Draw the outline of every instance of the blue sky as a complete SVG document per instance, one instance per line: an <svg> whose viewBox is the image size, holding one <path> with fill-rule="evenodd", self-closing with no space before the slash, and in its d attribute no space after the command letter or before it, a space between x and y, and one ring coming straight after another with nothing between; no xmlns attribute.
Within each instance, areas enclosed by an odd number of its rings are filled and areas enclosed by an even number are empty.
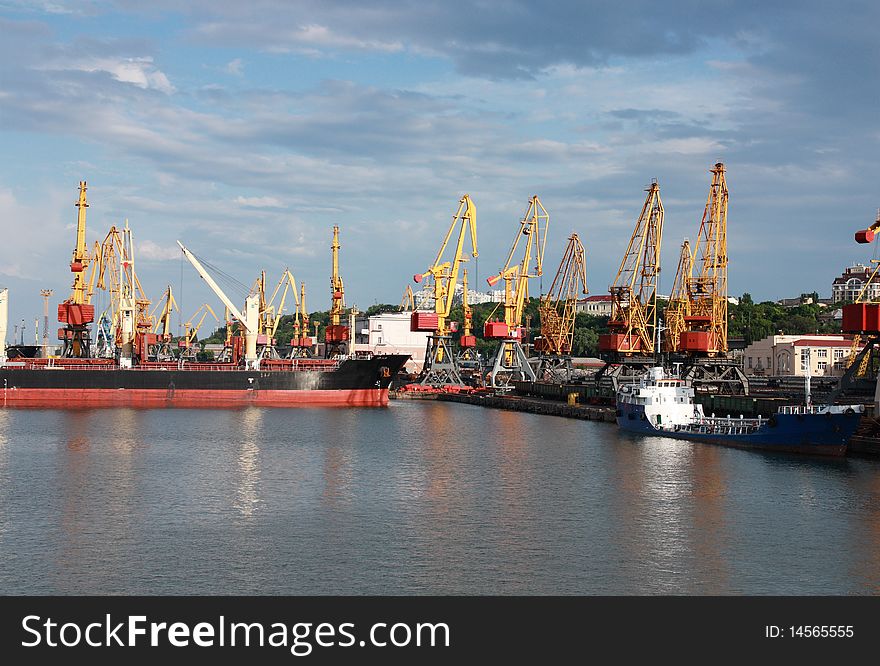
<svg viewBox="0 0 880 666"><path fill-rule="evenodd" d="M10 287L11 323L42 314L39 288L54 288L56 302L69 293L77 182L89 181L89 240L129 218L136 238L138 271L150 297L158 301L166 283L183 288L184 319L209 297L190 267L182 267L175 239L249 285L263 268L274 282L286 265L307 285L310 310L329 306L329 246L333 224L341 226L343 276L348 304L398 303L410 276L427 268L463 193L471 194L478 211L480 281L501 267L530 196L538 193L551 216L546 265L548 286L568 235L576 230L586 245L590 293L604 293L613 279L652 178L658 179L666 211L661 290L669 291L682 238L695 239L715 161L727 164L729 189L730 291L764 300L815 290L828 297L832 280L848 263L871 260L873 248L854 244L853 232L876 219L880 92L880 6L871 2L631 2L611 3L484 0L480 2L208 1L139 3L130 0L30 2L0 0L0 200L4 241L0 247L0 284Z"/></svg>

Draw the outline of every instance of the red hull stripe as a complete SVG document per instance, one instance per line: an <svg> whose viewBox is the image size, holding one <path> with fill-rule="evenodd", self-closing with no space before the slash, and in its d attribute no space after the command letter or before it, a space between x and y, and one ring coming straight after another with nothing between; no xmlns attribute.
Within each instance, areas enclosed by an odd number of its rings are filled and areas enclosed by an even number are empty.
<svg viewBox="0 0 880 666"><path fill-rule="evenodd" d="M13 389L0 389L0 405L10 407L56 408L99 407L216 407L221 408L245 406L288 407L332 406L388 406L388 389L310 390L267 390L245 391L223 390L179 390L173 391L150 389Z"/></svg>

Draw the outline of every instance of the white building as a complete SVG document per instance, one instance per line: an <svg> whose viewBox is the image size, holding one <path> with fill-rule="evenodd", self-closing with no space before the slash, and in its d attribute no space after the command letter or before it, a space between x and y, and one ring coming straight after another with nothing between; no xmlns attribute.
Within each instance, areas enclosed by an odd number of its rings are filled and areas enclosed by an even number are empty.
<svg viewBox="0 0 880 666"><path fill-rule="evenodd" d="M410 330L411 311L376 314L370 317L358 317L355 324L354 352L371 352L375 354L409 354L411 358L406 365L406 371L416 373L420 371L424 363L428 334L427 332L414 332Z"/></svg>
<svg viewBox="0 0 880 666"><path fill-rule="evenodd" d="M604 295L594 295L578 300L575 306L576 313L585 313L596 316L610 316L612 308L612 297L609 293Z"/></svg>
<svg viewBox="0 0 880 666"><path fill-rule="evenodd" d="M873 268L857 263L849 267L838 277L832 282L832 302L852 301L856 300L873 272ZM880 301L880 279L871 280L863 299L867 301Z"/></svg>
<svg viewBox="0 0 880 666"><path fill-rule="evenodd" d="M841 377L844 373L852 345L852 338L844 335L774 335L752 343L743 351L743 365L745 375L787 376L806 376L808 366L812 377Z"/></svg>

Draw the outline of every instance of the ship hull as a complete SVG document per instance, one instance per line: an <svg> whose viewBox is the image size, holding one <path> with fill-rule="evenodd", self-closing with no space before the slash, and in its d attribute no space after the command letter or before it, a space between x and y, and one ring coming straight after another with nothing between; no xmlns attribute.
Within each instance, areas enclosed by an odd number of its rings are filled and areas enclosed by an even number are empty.
<svg viewBox="0 0 880 666"><path fill-rule="evenodd" d="M655 427L646 419L643 406L626 403L618 403L617 423L621 429L639 433L707 443L745 449L828 456L845 456L848 441L858 427L861 415L857 413L847 414L776 414L772 422L761 426L757 431L747 434L700 433L673 429L667 430Z"/></svg>
<svg viewBox="0 0 880 666"><path fill-rule="evenodd" d="M405 354L347 360L332 368L272 370L136 368L132 369L104 368L82 369L21 368L6 366L0 368L0 405L13 408L141 407L145 408L190 407L229 408L251 406L282 407L336 406L341 407L380 407L388 405L388 390L392 379L408 358Z"/></svg>

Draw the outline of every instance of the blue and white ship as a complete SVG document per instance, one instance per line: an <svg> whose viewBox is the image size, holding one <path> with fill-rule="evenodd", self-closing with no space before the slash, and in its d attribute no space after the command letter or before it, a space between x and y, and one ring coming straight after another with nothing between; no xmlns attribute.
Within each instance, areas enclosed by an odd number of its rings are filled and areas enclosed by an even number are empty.
<svg viewBox="0 0 880 666"><path fill-rule="evenodd" d="M638 385L622 385L617 392L617 423L622 429L640 433L686 439L742 448L821 455L840 456L845 454L848 442L858 427L863 409L862 405L816 405L780 407L777 413L768 417L746 418L705 416L701 405L694 402L694 389L678 378L667 375L662 367L652 367L641 377Z"/></svg>

